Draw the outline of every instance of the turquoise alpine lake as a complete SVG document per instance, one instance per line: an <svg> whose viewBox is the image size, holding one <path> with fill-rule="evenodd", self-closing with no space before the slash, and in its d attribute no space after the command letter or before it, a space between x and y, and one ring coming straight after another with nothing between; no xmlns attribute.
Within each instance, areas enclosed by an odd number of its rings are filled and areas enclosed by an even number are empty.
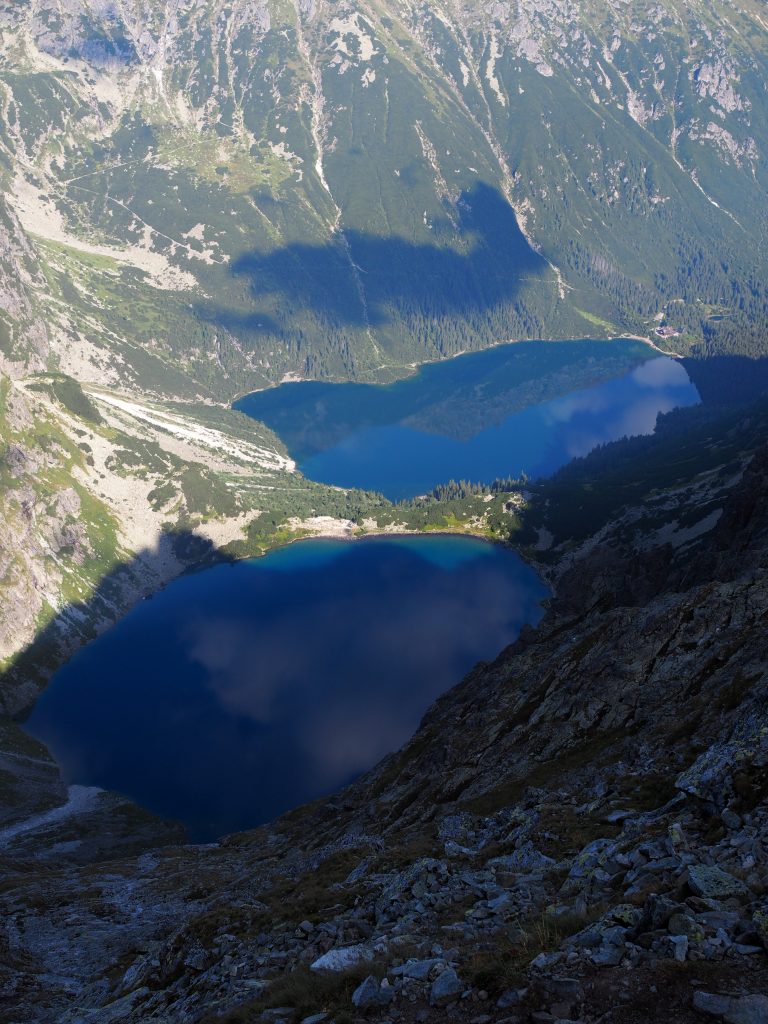
<svg viewBox="0 0 768 1024"><path fill-rule="evenodd" d="M479 660L492 658L516 638L523 623L537 623L546 589L535 573L509 549L468 537L432 536L339 541L305 540L255 560L215 567L177 579L80 652L57 673L36 706L25 728L50 746L69 783L95 785L126 794L151 811L184 821L193 840L207 840L264 822L301 803L334 791L402 745L414 732L424 711Z"/></svg>
<svg viewBox="0 0 768 1024"><path fill-rule="evenodd" d="M549 475L575 457L585 455L598 445L627 436L652 433L659 414L699 402L699 395L680 362L660 355L642 342L627 340L610 342L585 341L516 343L426 366L407 379L386 385L295 382L245 396L234 407L271 427L284 442L303 473L314 481L381 492L393 501L422 494L451 479L487 482L525 473L532 478Z"/></svg>

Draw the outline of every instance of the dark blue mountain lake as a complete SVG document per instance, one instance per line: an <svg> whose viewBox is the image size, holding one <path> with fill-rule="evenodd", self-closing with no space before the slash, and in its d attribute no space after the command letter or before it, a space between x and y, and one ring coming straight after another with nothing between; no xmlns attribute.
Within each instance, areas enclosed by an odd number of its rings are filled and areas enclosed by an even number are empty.
<svg viewBox="0 0 768 1024"><path fill-rule="evenodd" d="M28 730L50 746L70 783L102 786L125 794L159 814L184 821L193 839L206 840L261 823L303 802L333 792L408 740L428 706L479 660L492 658L516 637L523 623L536 623L546 591L536 574L509 550L473 538L432 536L355 541L305 541L256 560L210 569L177 580L75 656L54 678L29 719ZM583 342L514 344L424 367L406 380L387 385L296 383L247 396L235 405L270 426L282 437L306 476L329 483L378 490L395 499L418 494L452 478L488 481L526 471L531 477L546 474L601 443L627 435L652 432L658 413L699 401L682 365L635 341Z"/></svg>
<svg viewBox="0 0 768 1024"><path fill-rule="evenodd" d="M379 491L394 501L421 494L450 479L488 482L524 472L531 478L547 475L605 442L653 431L658 414L699 402L699 395L681 363L660 355L642 342L627 340L610 342L578 341L517 343L423 367L411 377L385 386L297 382L245 396L234 407L269 425L281 438L306 477L332 485Z"/></svg>
<svg viewBox="0 0 768 1024"><path fill-rule="evenodd" d="M516 638L523 623L536 623L546 590L534 572L510 550L472 538L435 536L340 541L306 540L256 560L220 566L180 578L81 651L56 674L25 727L53 750L68 782L99 786L124 793L158 814L183 820L194 840L205 840L261 823L294 806L337 789L408 740L428 706L480 659L490 659Z"/></svg>

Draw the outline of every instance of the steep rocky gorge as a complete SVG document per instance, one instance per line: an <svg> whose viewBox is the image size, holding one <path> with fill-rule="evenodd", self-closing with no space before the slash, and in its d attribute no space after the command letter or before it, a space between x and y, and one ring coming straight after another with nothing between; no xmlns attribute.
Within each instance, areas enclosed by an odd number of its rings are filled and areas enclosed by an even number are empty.
<svg viewBox="0 0 768 1024"><path fill-rule="evenodd" d="M548 1021L765 1020L768 934L767 689L768 448L750 455L716 492L719 511L712 529L687 543L651 546L642 530L626 533L618 516L597 544L555 564L557 595L542 624L437 702L410 743L342 793L212 847L159 847L169 835L145 830L142 841L156 850L135 858L125 846L125 815L99 818L106 833L114 820L120 859L93 841L93 823L71 814L16 834L0 834L4 854L2 990L8 1021L299 1021L316 1012L342 1022L372 1013L388 1020ZM701 492L699 479L675 497L680 508Z"/></svg>

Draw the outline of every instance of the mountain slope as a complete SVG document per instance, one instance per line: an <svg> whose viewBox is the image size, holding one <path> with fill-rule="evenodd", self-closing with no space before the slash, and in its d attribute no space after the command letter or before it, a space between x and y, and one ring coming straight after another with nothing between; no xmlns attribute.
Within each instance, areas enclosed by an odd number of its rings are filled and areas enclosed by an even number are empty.
<svg viewBox="0 0 768 1024"><path fill-rule="evenodd" d="M664 418L657 437L613 446L521 494L394 508L378 497L303 481L276 435L228 408L238 394L296 377L388 382L421 362L511 339L648 334L659 323L678 330L676 351L720 358L706 380L714 393L734 354L749 378L766 352L765 234L768 17L758 0L666 0L658 4L588 0L0 0L0 706L4 716L24 713L59 660L173 575L226 553L236 558L329 526L349 537L362 530L473 521L504 530L523 515L517 539L553 583L557 595L543 624L436 704L411 742L341 794L213 848L167 847L179 834L114 796L65 791L52 760L7 718L0 719L0 904L0 1016L45 1022L269 1020L326 1011L341 1024L364 977L390 1019L441 1021L453 996L457 1019L695 1021L702 994L739 1021L766 989L768 822L765 811L766 408L718 418L707 409ZM349 970L310 974L310 964L341 949Z"/></svg>
<svg viewBox="0 0 768 1024"><path fill-rule="evenodd" d="M732 422L730 445L712 458L703 431L682 436L676 480L660 493L681 518L700 507L704 490L717 510L700 531L658 533L653 515L639 522L628 505L553 574L559 596L540 625L437 702L410 743L341 793L214 847L173 848L101 864L106 850L92 847L92 820L73 811L65 820L41 822L24 834L0 831L10 885L3 899L4 990L30 1020L235 1021L287 1019L328 1011L335 1020L355 1013L351 996L368 974L373 1019L444 1020L449 1003L454 1020L565 1019L696 1024L703 991L711 1002L727 991L732 1018L764 1008L768 819L764 805L766 668L765 650L768 454L751 433L766 417L765 405ZM625 450L619 457L628 477L647 453ZM647 567L645 575L625 571L632 557ZM310 969L322 956L325 972ZM147 847L159 841L146 830Z"/></svg>
<svg viewBox="0 0 768 1024"><path fill-rule="evenodd" d="M6 188L62 291L56 320L97 374L103 372L87 343L118 350L123 368L140 386L229 396L288 373L355 379L505 339L646 331L657 314L709 347L732 349L749 313L757 330L764 321L765 288L754 276L765 232L765 27L758 4L706 4L681 0L651 9L616 3L398 3L170 2L144 4L25 0L2 8L2 148Z"/></svg>
<svg viewBox="0 0 768 1024"><path fill-rule="evenodd" d="M6 0L0 6L0 356L4 393L6 565L10 609L0 653L6 664L74 593L68 578L91 591L116 558L160 549L163 529L198 530L244 554L297 531L307 519L383 512L378 498L340 497L299 481L271 433L219 409L241 393L295 376L386 381L411 371L413 364L513 338L604 336L630 331L645 335L660 321L684 332L673 342L680 351L758 355L765 350L765 284L759 273L765 228L766 23L760 4L676 0L654 7L614 2L395 3L264 0ZM68 492L77 492L91 560L84 577L75 545L45 545L18 522L24 508L34 524ZM188 446L190 435L239 449L246 428L270 466L217 458L216 445ZM25 540L19 555L10 539L20 530ZM106 388L123 404L104 406Z"/></svg>

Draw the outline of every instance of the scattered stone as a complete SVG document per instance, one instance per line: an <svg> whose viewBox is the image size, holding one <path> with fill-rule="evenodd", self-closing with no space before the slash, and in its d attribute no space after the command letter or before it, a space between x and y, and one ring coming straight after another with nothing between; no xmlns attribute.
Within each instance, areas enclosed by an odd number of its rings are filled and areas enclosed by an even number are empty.
<svg viewBox="0 0 768 1024"><path fill-rule="evenodd" d="M435 958L423 960L412 960L398 967L391 969L389 973L395 977L403 977L418 980L427 980L430 974L439 966L444 966L444 961L440 959Z"/></svg>
<svg viewBox="0 0 768 1024"><path fill-rule="evenodd" d="M590 958L593 964L603 967L616 966L622 962L625 950L621 947L609 944L603 944L600 948L592 952Z"/></svg>
<svg viewBox="0 0 768 1024"><path fill-rule="evenodd" d="M646 915L649 920L652 929L666 928L669 921L675 913L686 910L681 905L665 896L660 896L654 895L649 897L646 903L645 910Z"/></svg>
<svg viewBox="0 0 768 1024"><path fill-rule="evenodd" d="M361 944L353 946L332 949L317 959L310 965L310 969L316 971L342 972L356 966L360 963L371 960L372 956L368 948Z"/></svg>
<svg viewBox="0 0 768 1024"><path fill-rule="evenodd" d="M535 848L532 842L528 841L511 854L494 858L487 863L489 868L511 873L517 873L537 871L552 866L556 863L553 859L545 855Z"/></svg>
<svg viewBox="0 0 768 1024"><path fill-rule="evenodd" d="M359 1009L365 1009L388 1006L393 999L394 993L390 987L381 985L378 979L373 976L368 976L355 990L352 996L353 1005Z"/></svg>
<svg viewBox="0 0 768 1024"><path fill-rule="evenodd" d="M546 970L558 963L564 958L564 953L555 951L549 953L543 952L537 955L531 962L530 967L540 970Z"/></svg>
<svg viewBox="0 0 768 1024"><path fill-rule="evenodd" d="M560 1019L569 1019L584 996L581 981L577 978L558 976L541 978L539 986L544 1000L551 1012Z"/></svg>
<svg viewBox="0 0 768 1024"><path fill-rule="evenodd" d="M742 825L742 821L739 815L729 808L727 808L722 811L720 816L723 823L729 830L734 831L740 829Z"/></svg>
<svg viewBox="0 0 768 1024"><path fill-rule="evenodd" d="M749 895L749 891L746 885L739 879L715 866L699 865L691 865L688 870L688 885L696 895L717 900Z"/></svg>
<svg viewBox="0 0 768 1024"><path fill-rule="evenodd" d="M689 941L687 935L669 935L667 941L671 944L674 958L677 962L685 962L688 953Z"/></svg>
<svg viewBox="0 0 768 1024"><path fill-rule="evenodd" d="M609 824L613 824L620 823L636 815L637 812L627 809L617 809L611 811L602 818L602 821Z"/></svg>
<svg viewBox="0 0 768 1024"><path fill-rule="evenodd" d="M728 1024L768 1024L768 996L757 994L744 995L736 997L698 991L694 993L693 1002L694 1008L704 1013L720 1018Z"/></svg>
<svg viewBox="0 0 768 1024"><path fill-rule="evenodd" d="M448 968L436 978L431 987L430 996L430 1005L438 1007L444 1007L454 1002L464 994L464 986L453 968Z"/></svg>
<svg viewBox="0 0 768 1024"><path fill-rule="evenodd" d="M455 858L472 857L476 856L477 851L459 844L453 840L450 839L445 842L444 847L445 855L450 858Z"/></svg>
<svg viewBox="0 0 768 1024"><path fill-rule="evenodd" d="M753 923L756 931L761 940L764 947L768 951L768 903L767 903L753 913Z"/></svg>
<svg viewBox="0 0 768 1024"><path fill-rule="evenodd" d="M521 988L521 989L505 991L499 998L496 1003L497 1008L502 1009L506 1009L521 1005L527 996L528 988Z"/></svg>
<svg viewBox="0 0 768 1024"><path fill-rule="evenodd" d="M671 917L668 923L668 930L671 936L683 936L692 941L701 941L704 937L704 930L692 915L684 913L675 913Z"/></svg>
<svg viewBox="0 0 768 1024"><path fill-rule="evenodd" d="M607 919L614 921L623 926L628 927L634 927L639 923L642 917L642 910L631 904L620 904L614 907L605 915Z"/></svg>

